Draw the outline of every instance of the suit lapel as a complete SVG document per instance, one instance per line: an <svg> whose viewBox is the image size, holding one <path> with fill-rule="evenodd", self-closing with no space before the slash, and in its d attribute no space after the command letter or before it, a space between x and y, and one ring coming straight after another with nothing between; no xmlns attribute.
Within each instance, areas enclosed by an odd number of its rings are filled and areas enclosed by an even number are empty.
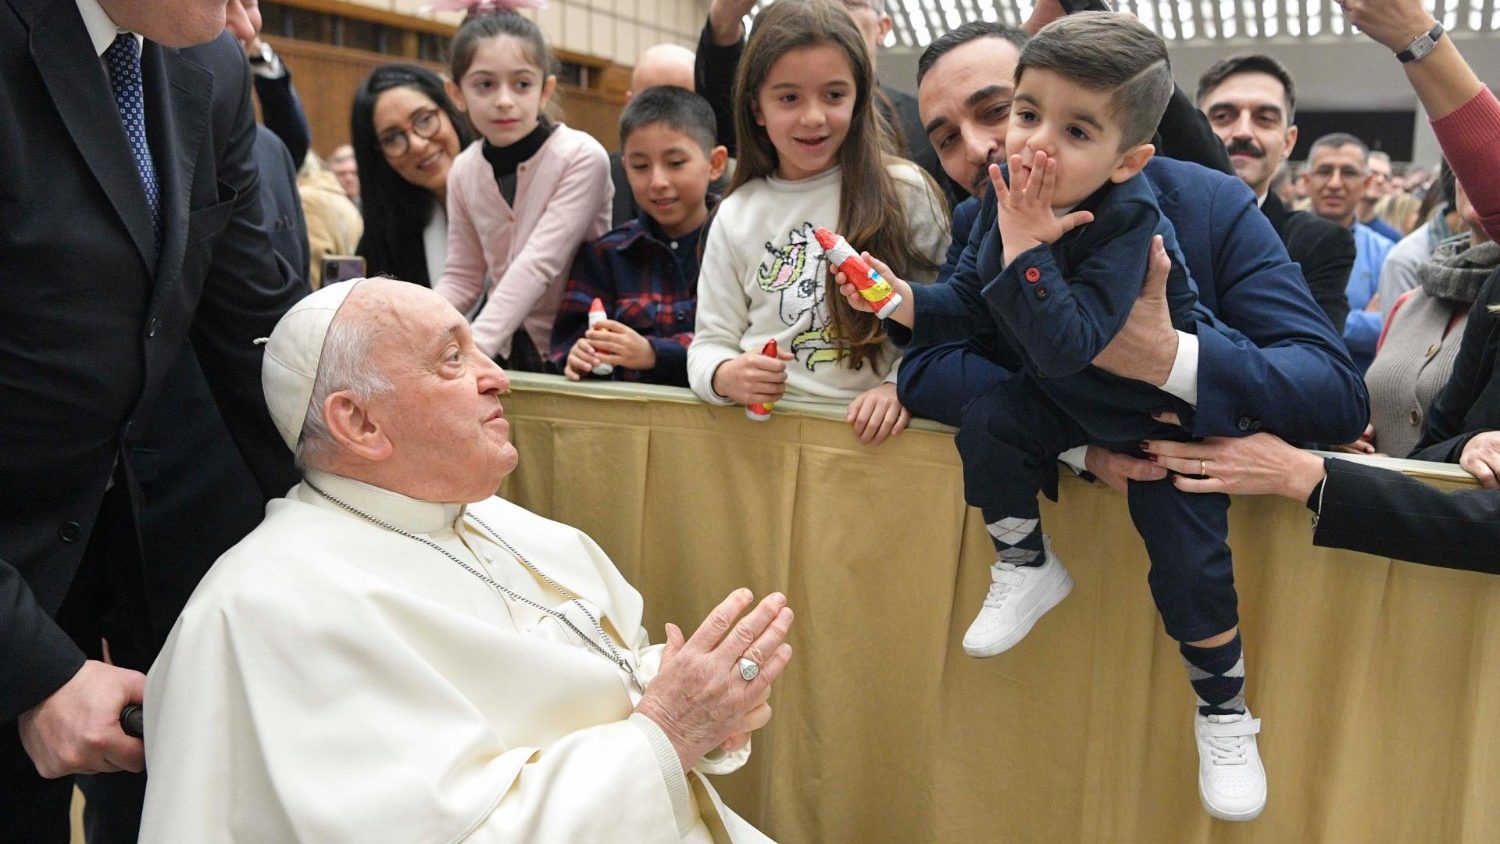
<svg viewBox="0 0 1500 844"><path fill-rule="evenodd" d="M1279 236L1285 239L1285 228L1289 215L1287 210L1275 191L1268 193L1261 209Z"/></svg>
<svg viewBox="0 0 1500 844"><path fill-rule="evenodd" d="M34 10L29 49L53 102L86 163L126 227L147 268L154 269L156 258L155 234L145 193L107 78L74 2L67 0L55 0Z"/></svg>
<svg viewBox="0 0 1500 844"><path fill-rule="evenodd" d="M148 42L143 45L142 66L146 98L148 135L156 165L162 200L163 246L157 281L157 290L175 285L185 252L195 162L206 137L211 103L212 75L202 67L184 58L176 51Z"/></svg>

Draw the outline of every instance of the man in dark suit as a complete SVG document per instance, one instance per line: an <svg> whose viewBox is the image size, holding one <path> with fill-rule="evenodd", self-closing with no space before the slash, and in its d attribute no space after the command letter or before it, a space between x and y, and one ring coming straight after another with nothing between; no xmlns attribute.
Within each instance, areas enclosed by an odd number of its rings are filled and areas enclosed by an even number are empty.
<svg viewBox="0 0 1500 844"><path fill-rule="evenodd" d="M745 42L742 20L754 6L754 0L713 0L697 49L695 63L695 90L713 105L718 128L718 141L735 155L737 150L733 116L732 87ZM887 121L900 135L899 139L907 157L932 176L952 207L967 196L962 188L950 182L923 128L916 97L881 83L877 89L876 104ZM873 62L892 27L892 19L885 10L886 0L841 0L864 36Z"/></svg>
<svg viewBox="0 0 1500 844"><path fill-rule="evenodd" d="M255 127L244 53L225 29L227 12L245 25L249 0L84 0L0 0L0 234L0 407L0 603L0 837L26 841L67 841L71 775L141 769L144 749L118 727L120 708L140 699L144 668L201 571L169 570L139 552L143 476L173 485L141 438L169 377L176 383L188 341L203 373L197 382L214 399L263 500L282 493L296 478L263 403L255 338L265 335L306 288L299 277L278 265L265 228L252 149ZM79 777L91 806L107 806L115 796L104 777ZM108 829L90 827L90 838L109 841ZM114 665L106 664L101 640L107 640Z"/></svg>
<svg viewBox="0 0 1500 844"><path fill-rule="evenodd" d="M1246 54L1220 60L1199 78L1196 101L1225 146L1236 173L1256 195L1259 206L1281 238L1292 260L1299 263L1313 297L1335 326L1344 326L1349 310L1346 289L1355 258L1354 236L1341 225L1306 212L1290 211L1270 188L1278 167L1289 157L1297 139L1294 82L1279 61L1267 55Z"/></svg>

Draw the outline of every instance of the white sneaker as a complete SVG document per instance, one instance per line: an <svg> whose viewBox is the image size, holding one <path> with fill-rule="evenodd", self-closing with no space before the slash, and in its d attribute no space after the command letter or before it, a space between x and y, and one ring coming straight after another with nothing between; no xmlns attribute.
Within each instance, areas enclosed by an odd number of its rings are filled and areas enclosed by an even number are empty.
<svg viewBox="0 0 1500 844"><path fill-rule="evenodd" d="M1248 710L1242 714L1208 715L1195 714L1195 733L1199 759L1199 789L1201 801L1206 811L1215 818L1228 821L1247 821L1256 818L1264 809L1267 799L1267 784L1265 770L1258 752L1256 735L1260 730L1260 721L1251 717Z"/></svg>
<svg viewBox="0 0 1500 844"><path fill-rule="evenodd" d="M992 583L978 615L965 634L962 644L966 653L974 657L991 657L1006 651L1022 640L1040 617L1063 600L1071 591L1073 584L1071 576L1051 550L1049 537L1043 537L1045 560L1042 566L1020 566L998 562L991 567Z"/></svg>

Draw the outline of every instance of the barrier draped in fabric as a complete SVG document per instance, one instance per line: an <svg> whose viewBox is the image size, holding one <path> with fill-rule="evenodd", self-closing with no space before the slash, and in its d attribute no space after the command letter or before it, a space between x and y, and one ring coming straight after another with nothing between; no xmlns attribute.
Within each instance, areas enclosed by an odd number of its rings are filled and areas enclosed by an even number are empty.
<svg viewBox="0 0 1500 844"><path fill-rule="evenodd" d="M746 421L742 409L706 406L678 389L566 384L561 378L518 375L505 404L522 460L501 494L594 536L646 598L647 624L657 642L666 620L690 630L734 587L785 591L796 613L793 663L775 688L773 723L757 735L751 765L716 784L738 811L781 842L1375 842L1500 841L1500 579L1312 547L1308 511L1299 503L1267 497L1235 499L1230 516L1252 709L1265 722L1260 744L1269 774L1270 800L1262 818L1239 826L1211 820L1197 803L1191 693L1174 643L1162 632L1145 580L1148 562L1121 496L1064 474L1060 504L1043 503L1043 520L1076 581L1074 592L1012 652L982 662L965 656L958 643L986 591L993 552L977 512L964 507L959 460L946 430L924 423L877 448L861 446L842 420L843 409L783 403L769 424Z"/></svg>

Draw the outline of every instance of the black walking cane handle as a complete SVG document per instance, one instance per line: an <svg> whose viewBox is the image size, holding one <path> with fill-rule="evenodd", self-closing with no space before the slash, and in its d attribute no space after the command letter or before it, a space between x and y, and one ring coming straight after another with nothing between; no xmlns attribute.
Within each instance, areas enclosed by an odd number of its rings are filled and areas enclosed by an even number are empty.
<svg viewBox="0 0 1500 844"><path fill-rule="evenodd" d="M119 718L122 729L127 735L138 738L144 738L144 728L143 709L141 705L132 703L123 708Z"/></svg>

